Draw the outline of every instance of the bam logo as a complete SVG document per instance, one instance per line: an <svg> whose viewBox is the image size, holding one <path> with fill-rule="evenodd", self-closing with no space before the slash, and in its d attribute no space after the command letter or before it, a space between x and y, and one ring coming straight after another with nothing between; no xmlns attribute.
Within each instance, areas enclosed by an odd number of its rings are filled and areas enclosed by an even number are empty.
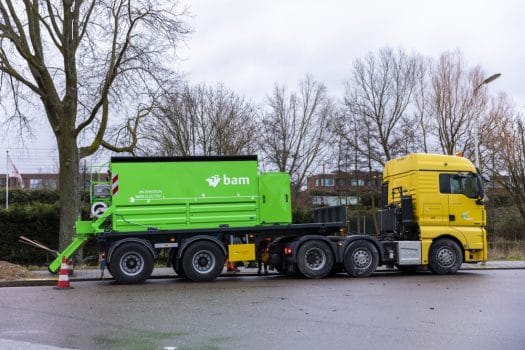
<svg viewBox="0 0 525 350"><path fill-rule="evenodd" d="M220 179L219 175L214 175L211 177L206 179L207 183L208 181L209 186L213 187L217 187L221 179Z"/></svg>
<svg viewBox="0 0 525 350"><path fill-rule="evenodd" d="M236 185L249 185L250 183L249 177L229 177L225 174L223 174L222 178L218 175L214 175L209 178L206 179L210 187L217 187L221 181L222 180L223 185L227 186Z"/></svg>

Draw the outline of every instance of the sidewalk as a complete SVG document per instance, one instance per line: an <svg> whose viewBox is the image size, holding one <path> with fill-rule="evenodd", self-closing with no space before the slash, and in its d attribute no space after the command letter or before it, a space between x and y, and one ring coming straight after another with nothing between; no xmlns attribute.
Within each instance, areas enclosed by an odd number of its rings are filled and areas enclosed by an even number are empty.
<svg viewBox="0 0 525 350"><path fill-rule="evenodd" d="M495 269L525 269L525 261L487 261L486 263L470 264L463 264L460 270L464 270Z"/></svg>
<svg viewBox="0 0 525 350"><path fill-rule="evenodd" d="M51 274L46 270L40 271L32 271L36 278L13 281L0 281L0 287L49 285L50 286L56 285L58 279L58 275ZM519 269L525 269L525 261L489 261L484 264L480 263L476 264L463 264L460 270L496 270ZM70 281L93 281L100 280L101 274L100 269L75 269L73 275L69 276ZM175 273L172 268L164 267L156 267L152 274L151 279L174 278L179 278ZM235 275L250 276L257 276L257 268L249 268L239 267L240 272L227 272L224 270L220 277L237 276ZM114 279L109 272L105 269L104 274L104 280L110 281ZM396 269L383 268L377 270L383 272L390 271L396 271ZM277 273L270 271L268 275L277 275Z"/></svg>

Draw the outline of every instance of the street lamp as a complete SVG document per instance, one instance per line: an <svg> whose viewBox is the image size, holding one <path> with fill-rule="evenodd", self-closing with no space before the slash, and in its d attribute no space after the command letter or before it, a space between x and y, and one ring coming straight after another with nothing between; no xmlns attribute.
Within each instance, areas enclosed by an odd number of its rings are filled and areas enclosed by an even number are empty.
<svg viewBox="0 0 525 350"><path fill-rule="evenodd" d="M497 73L495 74L494 74L484 80L475 88L473 92L474 96L476 96L477 92L482 86L491 82L497 79L501 76L501 73Z"/></svg>
<svg viewBox="0 0 525 350"><path fill-rule="evenodd" d="M475 124L475 136L474 134L475 140L475 165L478 169L479 171L480 167L479 148L479 142L478 138L479 130L479 122L478 120ZM501 76L501 73L497 73L490 76L484 80L477 86L474 88L473 93L473 97L476 97L478 92L481 87L492 82L493 81L497 79Z"/></svg>

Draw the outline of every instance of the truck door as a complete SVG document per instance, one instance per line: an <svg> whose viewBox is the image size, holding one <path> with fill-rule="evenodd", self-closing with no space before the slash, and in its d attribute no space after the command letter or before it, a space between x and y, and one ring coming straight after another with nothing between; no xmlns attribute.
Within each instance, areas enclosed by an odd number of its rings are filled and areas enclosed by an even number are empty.
<svg viewBox="0 0 525 350"><path fill-rule="evenodd" d="M478 204L481 192L479 186L479 182L476 175L472 173L459 173L455 174L440 174L440 193L448 193L449 215L449 226L482 226L485 222L483 205Z"/></svg>

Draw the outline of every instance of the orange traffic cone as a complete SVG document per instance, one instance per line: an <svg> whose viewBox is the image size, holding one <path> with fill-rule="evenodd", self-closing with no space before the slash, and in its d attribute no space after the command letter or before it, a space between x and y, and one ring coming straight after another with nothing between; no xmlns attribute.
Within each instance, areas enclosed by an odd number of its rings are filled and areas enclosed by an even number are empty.
<svg viewBox="0 0 525 350"><path fill-rule="evenodd" d="M66 261L68 272L68 274L69 276L73 276L74 272L73 261L72 259L67 259Z"/></svg>
<svg viewBox="0 0 525 350"><path fill-rule="evenodd" d="M53 288L56 289L71 289L74 288L70 286L69 279L69 272L66 259L64 256L62 259L61 267L59 273L59 277L57 286Z"/></svg>

